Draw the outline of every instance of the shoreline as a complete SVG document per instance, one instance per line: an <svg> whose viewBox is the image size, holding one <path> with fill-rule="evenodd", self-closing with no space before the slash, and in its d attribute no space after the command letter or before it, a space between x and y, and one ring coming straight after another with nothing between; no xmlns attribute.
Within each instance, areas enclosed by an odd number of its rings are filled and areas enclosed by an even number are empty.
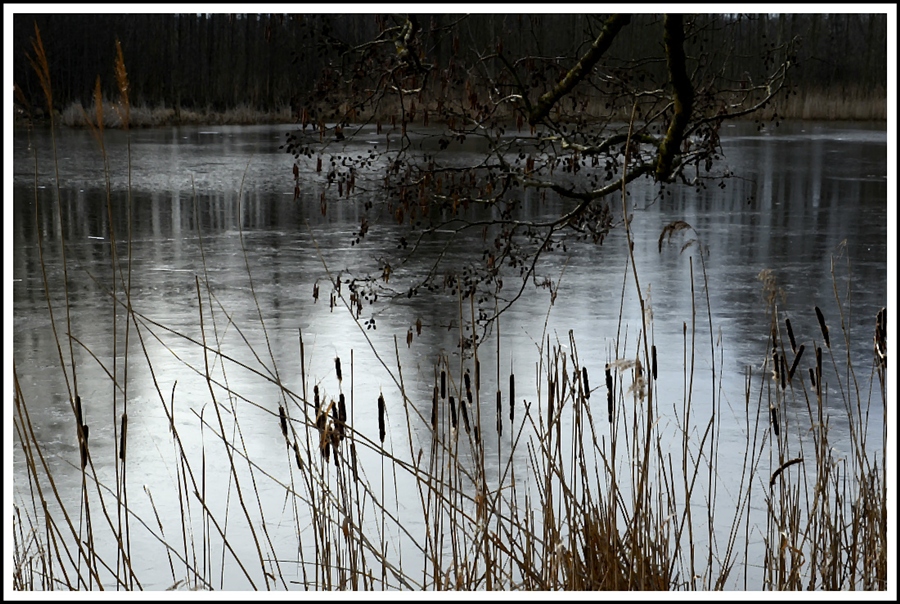
<svg viewBox="0 0 900 604"><path fill-rule="evenodd" d="M735 121L803 120L820 121L887 121L887 95L874 98L855 90L836 92L815 91L804 95L794 95L780 102L774 108L765 108L754 114L732 120ZM263 111L247 106L240 106L220 111L208 109L139 106L129 108L129 128L139 129L193 125L258 125L288 123L300 123L299 115L286 105L276 110ZM95 120L96 112L93 106L86 109L79 103L72 103L61 111L55 110L57 125L72 128L89 128L88 120ZM49 123L49 119L43 109L38 109L33 117L16 104L14 124L20 126ZM123 124L118 103L108 102L104 104L104 128L121 129ZM353 124L380 121L389 122L392 118L383 111L384 115L352 120Z"/></svg>

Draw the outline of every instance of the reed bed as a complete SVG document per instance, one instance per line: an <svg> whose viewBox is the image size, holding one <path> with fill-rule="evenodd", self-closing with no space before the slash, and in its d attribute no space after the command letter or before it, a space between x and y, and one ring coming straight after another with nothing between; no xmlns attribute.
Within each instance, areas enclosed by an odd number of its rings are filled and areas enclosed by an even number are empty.
<svg viewBox="0 0 900 604"><path fill-rule="evenodd" d="M886 315L875 319L871 392L864 389L849 355L849 330L814 308L820 333L795 333L778 304L775 276L763 275L772 327L761 373L747 370L742 455L737 492L724 488L720 465L724 411L717 393L722 371L720 345L714 340L703 254L696 276L693 257L688 275L696 303L681 351L656 350L649 297L644 297L632 258L623 275L623 290L637 288L642 320L636 327L623 322L604 359L579 357L576 334L542 334L532 377L500 372L503 339L475 340L475 300L459 298L460 357L437 356L426 402L409 385L396 337L393 350L348 350L335 357L333 371L310 376L308 346L299 330L294 360L276 359L254 289L252 268L247 261L247 282L259 313L256 325L236 325L211 286L203 257L193 286L198 332L178 331L156 321L131 303L131 246L124 257L111 253L108 313L116 323L110 359L91 353L108 372L111 417L86 416L77 377L90 369L75 364L72 309L63 279L63 309L54 305L60 285L44 274L45 299L52 326L66 324L56 335L59 365L70 387L70 431L78 447L78 462L66 465L51 455L31 420L36 404L16 379L14 401L15 454L27 467L28 483L15 485L13 585L17 590L253 589L258 590L556 590L888 589L886 429L871 431L866 418L877 406L886 418ZM172 475L169 493L144 485L129 461L129 367L135 358L147 368L167 423ZM183 371L203 384L206 392L164 391L156 368L167 338L176 338L196 351L199 362L182 360ZM850 448L838 457L829 439L828 381L836 381L851 435ZM247 431L262 416L284 456L278 468L259 464ZM379 392L357 391L355 370L360 353L375 357L392 387ZM138 531L155 543L168 584L150 584L134 540ZM660 392L658 364L675 356L683 368L683 393ZM277 391L276 404L253 399L240 386L251 379ZM117 114L129 128L127 78L122 61L117 71L121 93ZM369 336L327 265L336 301ZM678 234L697 236L685 222L664 229L659 243ZM81 480L80 496L72 501L61 487L74 474ZM707 373L696 368L700 348L719 361ZM97 472L98 454L114 458L114 476ZM39 74L48 73L38 34L33 59ZM90 123L102 149L105 123L100 110ZM482 375L481 359L496 354L496 376ZM226 331L236 332L245 345L242 350L225 347ZM95 444L107 421L112 429L111 447ZM50 82L43 80L50 115L54 115ZM708 381L710 395L694 394L701 379ZM300 374L299 386L289 387L285 373ZM264 334L263 345L252 344L250 329ZM377 430L360 418L377 416ZM169 503L162 514L156 502L164 497Z"/></svg>

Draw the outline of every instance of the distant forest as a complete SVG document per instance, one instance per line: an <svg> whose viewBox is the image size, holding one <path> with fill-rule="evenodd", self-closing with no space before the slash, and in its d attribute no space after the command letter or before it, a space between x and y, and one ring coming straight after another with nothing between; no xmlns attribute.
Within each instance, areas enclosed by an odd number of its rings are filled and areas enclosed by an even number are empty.
<svg viewBox="0 0 900 604"><path fill-rule="evenodd" d="M28 60L37 23L50 63L55 105L58 109L77 102L89 106L98 75L107 98L117 98L114 75L115 41L120 39L130 82L131 104L221 111L241 105L265 111L301 104L333 61L340 61L340 50L377 37L386 18L368 14L334 15L233 14L50 14L14 15L14 80L34 107L44 106L42 91ZM801 91L875 99L884 97L887 83L887 23L886 14L779 14L775 15L699 15L711 24L701 45L731 54L729 77L738 82L744 73L758 73L771 48L798 35L800 40L790 82ZM563 64L570 63L591 39L582 14L420 15L422 41L438 62L476 63L477 53L500 42L509 50L525 55L558 56ZM659 15L637 15L631 32L617 39L610 56L628 59L660 57L660 35L642 35L643 28L661 27Z"/></svg>

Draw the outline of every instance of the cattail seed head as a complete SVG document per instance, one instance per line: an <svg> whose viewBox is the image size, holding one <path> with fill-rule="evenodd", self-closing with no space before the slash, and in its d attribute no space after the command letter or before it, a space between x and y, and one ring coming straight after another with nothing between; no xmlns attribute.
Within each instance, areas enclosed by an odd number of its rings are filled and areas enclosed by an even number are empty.
<svg viewBox="0 0 900 604"><path fill-rule="evenodd" d="M440 395L442 399L446 399L447 395L446 392L446 372L442 369L441 374Z"/></svg>
<svg viewBox="0 0 900 604"><path fill-rule="evenodd" d="M285 412L283 406L279 405L279 412L280 426L283 436L287 439L288 435L288 431L287 420Z"/></svg>
<svg viewBox="0 0 900 604"><path fill-rule="evenodd" d="M467 409L467 405L463 399L460 399L460 408L463 419L466 432L470 434L470 424ZM471 397L468 392L470 399L471 401Z"/></svg>
<svg viewBox="0 0 900 604"><path fill-rule="evenodd" d="M822 332L826 346L826 347L830 349L830 341L829 332L822 312L818 306L816 306L815 309L820 328Z"/></svg>
<svg viewBox="0 0 900 604"><path fill-rule="evenodd" d="M298 469L302 471L303 467L302 463L302 459L300 453L300 449L298 444L296 440L294 440L293 445L293 449L295 454L295 458Z"/></svg>
<svg viewBox="0 0 900 604"><path fill-rule="evenodd" d="M589 382L588 373L586 367L582 367L582 377L584 393L585 399L590 399L590 386Z"/></svg>
<svg viewBox="0 0 900 604"><path fill-rule="evenodd" d="M457 429L458 424L458 420L456 404L454 396L450 395L449 397L449 401L451 413L451 426L453 430Z"/></svg>
<svg viewBox="0 0 900 604"><path fill-rule="evenodd" d="M86 425L82 425L81 430L82 438L80 443L81 463L82 470L84 470L87 464L88 454L88 449L89 427Z"/></svg>
<svg viewBox="0 0 900 604"><path fill-rule="evenodd" d="M886 327L886 307L882 307L878 312L876 316L876 325L874 338L876 359L882 368L886 367L887 363L887 347L886 340L887 336Z"/></svg>
<svg viewBox="0 0 900 604"><path fill-rule="evenodd" d="M796 353L797 349L795 337L793 332L791 323L790 319L785 319L786 326L792 350L792 351Z"/></svg>
<svg viewBox="0 0 900 604"><path fill-rule="evenodd" d="M383 444L385 437L385 402L383 396L383 394L379 394L378 403L378 412L379 430L379 434L380 442Z"/></svg>
<svg viewBox="0 0 900 604"><path fill-rule="evenodd" d="M802 356L805 349L805 345L800 345L799 349L796 351L796 355L794 360L788 372L788 380L789 382L792 378L798 365L799 361Z"/></svg>
<svg viewBox="0 0 900 604"><path fill-rule="evenodd" d="M119 447L119 458L124 462L126 458L127 426L127 413L123 413L121 420L120 449Z"/></svg>
<svg viewBox="0 0 900 604"><path fill-rule="evenodd" d="M509 401L510 409L509 418L511 422L514 421L515 397L515 381L514 374L510 373L509 388L510 392L509 397Z"/></svg>
<svg viewBox="0 0 900 604"><path fill-rule="evenodd" d="M338 405L332 401L331 408L332 428L334 432L340 432L340 422Z"/></svg>
<svg viewBox="0 0 900 604"><path fill-rule="evenodd" d="M347 417L345 397L343 393L339 394L337 419L336 423L340 437L345 438L345 430Z"/></svg>
<svg viewBox="0 0 900 604"><path fill-rule="evenodd" d="M555 383L551 380L548 387L548 422L552 420L554 412L555 392Z"/></svg>
<svg viewBox="0 0 900 604"><path fill-rule="evenodd" d="M342 380L341 362L339 357L335 357L335 369L337 378L340 383Z"/></svg>
<svg viewBox="0 0 900 604"><path fill-rule="evenodd" d="M475 370L475 384L476 390L480 390L480 373L481 375L480 366L480 360L476 359Z"/></svg>
<svg viewBox="0 0 900 604"><path fill-rule="evenodd" d="M611 424L613 420L613 384L612 375L608 363L605 368L605 378L607 389L608 419Z"/></svg>
<svg viewBox="0 0 900 604"><path fill-rule="evenodd" d="M83 425L83 418L81 398L78 394L75 397L75 410L77 425L79 426Z"/></svg>
<svg viewBox="0 0 900 604"><path fill-rule="evenodd" d="M439 391L437 386L435 386L433 392L432 408L431 417L431 426L434 431L437 427L438 415L438 397Z"/></svg>

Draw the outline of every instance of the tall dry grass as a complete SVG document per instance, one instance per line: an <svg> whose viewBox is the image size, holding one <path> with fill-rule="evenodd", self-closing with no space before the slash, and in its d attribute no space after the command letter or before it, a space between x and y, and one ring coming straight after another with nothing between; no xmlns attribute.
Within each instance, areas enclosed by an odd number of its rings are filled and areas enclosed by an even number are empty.
<svg viewBox="0 0 900 604"><path fill-rule="evenodd" d="M746 373L744 444L737 493L725 493L722 466L721 345L715 341L702 243L688 223L676 222L663 229L659 244L683 235L698 253L688 272L694 306L682 347L683 395L658 389L658 357L679 357L679 351L656 351L651 305L631 256L622 274L622 304L633 287L642 313L636 336L620 315L620 329L604 360L579 358L576 333L560 342L545 330L539 345L534 383L525 388L522 376L500 374L502 339L476 340L474 299L459 297L459 342L471 355L436 359L431 404L421 406L408 386L395 337L393 350L368 349L396 388L394 393L357 392L355 378L357 350L335 360L333 373L311 376L302 332L298 332L298 358L285 367L268 345L266 318L257 301L258 323L236 326L211 286L202 253L193 289L199 334L177 332L152 320L131 304L131 231L125 258L116 255L116 232L107 232L111 245L109 311L114 327L109 377L111 418L87 418L81 404L71 329L55 334L60 368L70 386L71 428L79 443L81 495L75 502L62 495L49 451L30 420L35 406L16 381L14 400L16 451L27 467L28 485L20 485L13 521L13 586L20 590L146 589L131 536L135 526L153 536L164 550L171 589L216 589L225 585L225 567L246 589L437 590L516 590L887 589L886 432L872 433L863 418L886 401L884 314L875 322L875 392L860 388L843 317L835 324L815 309L821 334L795 334L777 304L777 284L772 274L762 275L772 325L762 373ZM168 425L177 513L158 510L150 488L143 488L153 514L137 514L128 443L129 354L147 365ZM202 366L185 365L205 382L208 408L188 409L197 392L162 391L149 345L165 332L178 337L202 355ZM243 416L264 412L283 440L287 476L259 464L244 441ZM845 456L837 457L830 441L826 379L836 379L852 439ZM98 476L90 436L93 422L110 422L114 429L115 475L112 485ZM225 327L241 332L256 328L266 335L264 348L250 347L256 362L242 361L222 344ZM241 370L278 389L277 410L244 396L228 377ZM119 54L117 116L127 128L136 114L127 97L127 74ZM270 523L262 494L278 492L292 522ZM90 127L102 151L106 124L99 87ZM366 335L340 282L323 262L337 300ZM59 310L42 255L48 316L64 312L69 326L73 304ZM215 467L227 470L228 502L211 490L207 477ZM357 406L378 416L378 434L357 430ZM294 560L281 557L276 530L298 540ZM186 439L185 416L202 434L199 457ZM481 375L480 358L496 354L497 376ZM46 75L46 59L36 30L34 66ZM701 401L695 393L699 379L710 379L711 399ZM414 447L413 428L428 429L427 449ZM300 373L300 392L285 386L283 371ZM709 373L698 370L697 356L708 352L715 365ZM253 270L244 252L246 278L255 301ZM746 568L760 566L760 582L750 584ZM488 431L496 431L497 451L485 445ZM414 494L400 507L399 484ZM806 415L786 414L787 406L806 408ZM497 471L488 471L487 458L497 455ZM120 210L109 190L109 213ZM51 116L53 89L45 87ZM763 507L762 522L752 511Z"/></svg>

